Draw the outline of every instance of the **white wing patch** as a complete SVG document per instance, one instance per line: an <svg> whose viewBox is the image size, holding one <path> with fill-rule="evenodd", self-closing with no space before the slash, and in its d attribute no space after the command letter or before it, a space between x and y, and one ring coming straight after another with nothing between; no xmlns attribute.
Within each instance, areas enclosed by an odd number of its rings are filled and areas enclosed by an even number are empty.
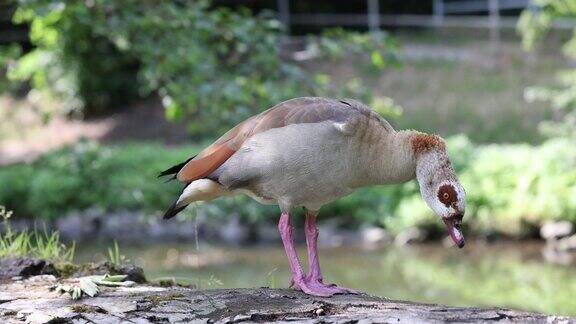
<svg viewBox="0 0 576 324"><path fill-rule="evenodd" d="M335 122L337 123L333 123L334 127L339 131L345 135L352 135L354 132L354 123L346 122Z"/></svg>

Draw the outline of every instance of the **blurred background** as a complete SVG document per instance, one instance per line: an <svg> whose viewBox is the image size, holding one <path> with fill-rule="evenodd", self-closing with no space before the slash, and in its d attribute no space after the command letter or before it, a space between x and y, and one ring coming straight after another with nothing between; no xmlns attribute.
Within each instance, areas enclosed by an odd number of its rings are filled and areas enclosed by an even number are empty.
<svg viewBox="0 0 576 324"><path fill-rule="evenodd" d="M235 124L283 100L301 96L349 97L361 100L388 119L396 129L412 128L445 136L455 166L468 195L465 223L469 243L462 251L451 246L442 225L420 198L416 182L399 186L367 188L323 207L320 216L323 267L328 281L390 298L455 305L496 305L552 313L576 315L576 235L576 0L391 0L343 1L267 0L219 1L5 0L0 3L0 206L1 226L0 255L29 254L81 262L130 260L143 267L149 279L173 278L202 288L288 286L289 271L276 227L278 208L258 204L243 196L192 206L175 220L162 221L157 218L182 189L180 184L155 178L160 171L193 155ZM19 233L42 236L58 247L47 252L19 244ZM301 211L296 217L299 239L303 243ZM75 253L67 252L75 241Z"/></svg>

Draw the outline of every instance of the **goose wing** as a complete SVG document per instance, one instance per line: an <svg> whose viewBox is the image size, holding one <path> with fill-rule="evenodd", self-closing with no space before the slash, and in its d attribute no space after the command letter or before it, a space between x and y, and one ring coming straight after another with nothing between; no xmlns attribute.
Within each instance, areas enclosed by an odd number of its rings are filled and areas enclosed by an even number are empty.
<svg viewBox="0 0 576 324"><path fill-rule="evenodd" d="M177 180L184 182L191 182L208 176L226 161L242 146L244 142L252 136L270 129L284 127L288 125L306 123L318 123L326 121L333 121L338 129L347 134L351 133L351 128L355 128L362 119L375 120L383 127L393 130L387 122L376 113L361 103L351 99L339 100L315 97L305 97L288 100L277 105L240 123L183 165L177 173Z"/></svg>

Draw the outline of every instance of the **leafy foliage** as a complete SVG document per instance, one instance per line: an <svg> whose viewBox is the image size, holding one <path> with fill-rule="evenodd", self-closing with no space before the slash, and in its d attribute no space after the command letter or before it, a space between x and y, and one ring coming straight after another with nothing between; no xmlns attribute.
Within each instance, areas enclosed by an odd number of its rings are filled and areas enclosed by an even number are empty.
<svg viewBox="0 0 576 324"><path fill-rule="evenodd" d="M24 215L48 218L59 217L72 210L79 210L95 206L107 210L131 209L158 213L169 206L181 187L175 183L166 183L156 178L156 174L167 166L184 159L200 147L166 148L160 145L140 144L106 147L89 142L49 154L31 165L16 165L0 170L0 183L15 183L16 194L5 187L0 192L0 202ZM455 167L468 193L466 223L473 231L481 233L500 232L512 235L529 235L531 227L547 220L563 220L576 221L576 148L568 139L552 139L539 146L521 145L495 145L475 146L466 137L458 136L448 139L448 145ZM383 225L396 234L410 226L441 227L441 223L420 197L418 186L414 181L398 186L387 186L367 188L322 207L323 218L338 217L340 222L353 226L367 223ZM258 222L277 215L277 207L263 206L244 196L227 198L190 208L199 208L212 219L218 220L236 213L248 222Z"/></svg>
<svg viewBox="0 0 576 324"><path fill-rule="evenodd" d="M212 134L224 132L229 126L281 101L295 96L330 94L330 83L324 76L311 74L281 53L281 25L267 13L253 15L246 9L234 10L213 7L208 0L163 2L130 0L126 1L96 0L88 3L67 1L21 0L15 17L16 21L31 23L30 39L38 48L22 57L9 73L11 80L30 80L34 88L63 101L70 111L98 112L111 105L125 100L155 92L161 97L168 118L174 120L188 120L192 134ZM320 41L320 48L326 50L326 55L333 57L344 51L368 52L372 66L377 69L383 69L394 56L395 43L384 32L369 38L360 34L350 34L340 31ZM346 94L367 100L368 93L355 78Z"/></svg>
<svg viewBox="0 0 576 324"><path fill-rule="evenodd" d="M558 86L554 88L538 87L528 88L525 93L525 97L529 101L543 100L551 103L552 107L562 112L564 116L562 122L547 122L542 125L543 131L548 134L558 136L570 136L576 139L576 68L572 67L559 72L557 76L558 82ZM534 11L529 9L525 10L522 14L518 24L518 28L522 35L525 48L530 49L548 33L554 20L561 18L576 19L576 5L573 1L555 0L540 0L535 2L540 8ZM571 38L566 42L562 48L563 54L571 59L576 59L576 30L573 30Z"/></svg>
<svg viewBox="0 0 576 324"><path fill-rule="evenodd" d="M18 9L14 16L14 22L30 22L30 40L37 48L18 59L17 64L8 71L8 78L15 81L30 81L33 88L39 91L48 99L61 101L65 110L70 113L83 111L88 114L95 114L103 111L106 106L121 103L127 98L133 97L136 92L136 60L130 56L122 54L106 37L95 32L91 15L94 11L84 4L67 1L20 1Z"/></svg>
<svg viewBox="0 0 576 324"><path fill-rule="evenodd" d="M9 68L14 64L16 59L20 56L21 50L19 46L15 44L5 46L0 46L0 93L8 91L14 90L15 84L10 82L6 77Z"/></svg>
<svg viewBox="0 0 576 324"><path fill-rule="evenodd" d="M334 60L352 56L361 56L360 62L369 62L365 68L369 71L375 72L380 71L389 65L393 65L397 66L401 61L399 52L397 50L398 46L394 40L389 37L387 33L382 31L370 33L351 33L341 28L327 29L320 37L309 37L308 44L308 51L313 53L321 58Z"/></svg>
<svg viewBox="0 0 576 324"><path fill-rule="evenodd" d="M10 208L17 211L22 215L55 218L70 210L81 210L92 206L113 210L121 209L158 208L169 205L179 188L173 185L164 185L156 179L156 172L161 170L174 161L181 159L190 152L183 149L168 150L159 145L128 145L121 147L102 147L93 142L83 142L71 147L50 153L32 165L14 165L0 169L0 178L7 183L12 183L12 187L4 186L0 189L1 201Z"/></svg>

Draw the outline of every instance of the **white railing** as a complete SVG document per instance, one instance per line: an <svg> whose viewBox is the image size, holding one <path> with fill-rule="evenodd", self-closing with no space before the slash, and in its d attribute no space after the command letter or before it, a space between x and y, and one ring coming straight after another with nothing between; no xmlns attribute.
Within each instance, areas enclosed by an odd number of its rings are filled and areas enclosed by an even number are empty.
<svg viewBox="0 0 576 324"><path fill-rule="evenodd" d="M432 15L417 15L405 14L393 15L380 13L380 0L366 0L367 10L365 14L302 13L290 14L290 0L277 0L279 18L289 31L291 25L302 25L325 26L335 25L344 26L366 26L371 31L377 31L382 25L397 26L444 27L482 28L489 29L491 47L495 50L499 47L500 39L500 32L502 28L515 28L519 18L508 16L501 16L501 10L530 8L532 10L539 10L533 0L476 0L458 1L432 0ZM576 25L576 19L563 19L551 22L552 27L558 29L574 29Z"/></svg>
<svg viewBox="0 0 576 324"><path fill-rule="evenodd" d="M458 1L432 0L433 8L431 15L422 15L402 14L396 15L380 14L380 1L384 2L385 0L366 0L367 13L353 13L349 14L343 13L336 14L330 13L306 13L290 14L290 0L276 0L280 19L288 29L292 25L303 25L326 26L332 25L353 26L365 26L372 30L378 29L383 25L398 26L447 27L492 28L512 28L516 27L517 17L504 16L499 15L502 10L531 8L537 10L536 6L532 0L478 0ZM562 29L570 29L576 27L576 21L568 19L553 22L552 27ZM482 15L470 15L474 13L479 13Z"/></svg>
<svg viewBox="0 0 576 324"><path fill-rule="evenodd" d="M489 1L483 0L471 0L465 1L447 2L440 0L434 0L435 6L439 1L443 6L443 14L457 14L479 12L488 12L490 9ZM500 10L517 9L522 9L526 8L530 5L531 1L529 0L499 0L496 7Z"/></svg>

